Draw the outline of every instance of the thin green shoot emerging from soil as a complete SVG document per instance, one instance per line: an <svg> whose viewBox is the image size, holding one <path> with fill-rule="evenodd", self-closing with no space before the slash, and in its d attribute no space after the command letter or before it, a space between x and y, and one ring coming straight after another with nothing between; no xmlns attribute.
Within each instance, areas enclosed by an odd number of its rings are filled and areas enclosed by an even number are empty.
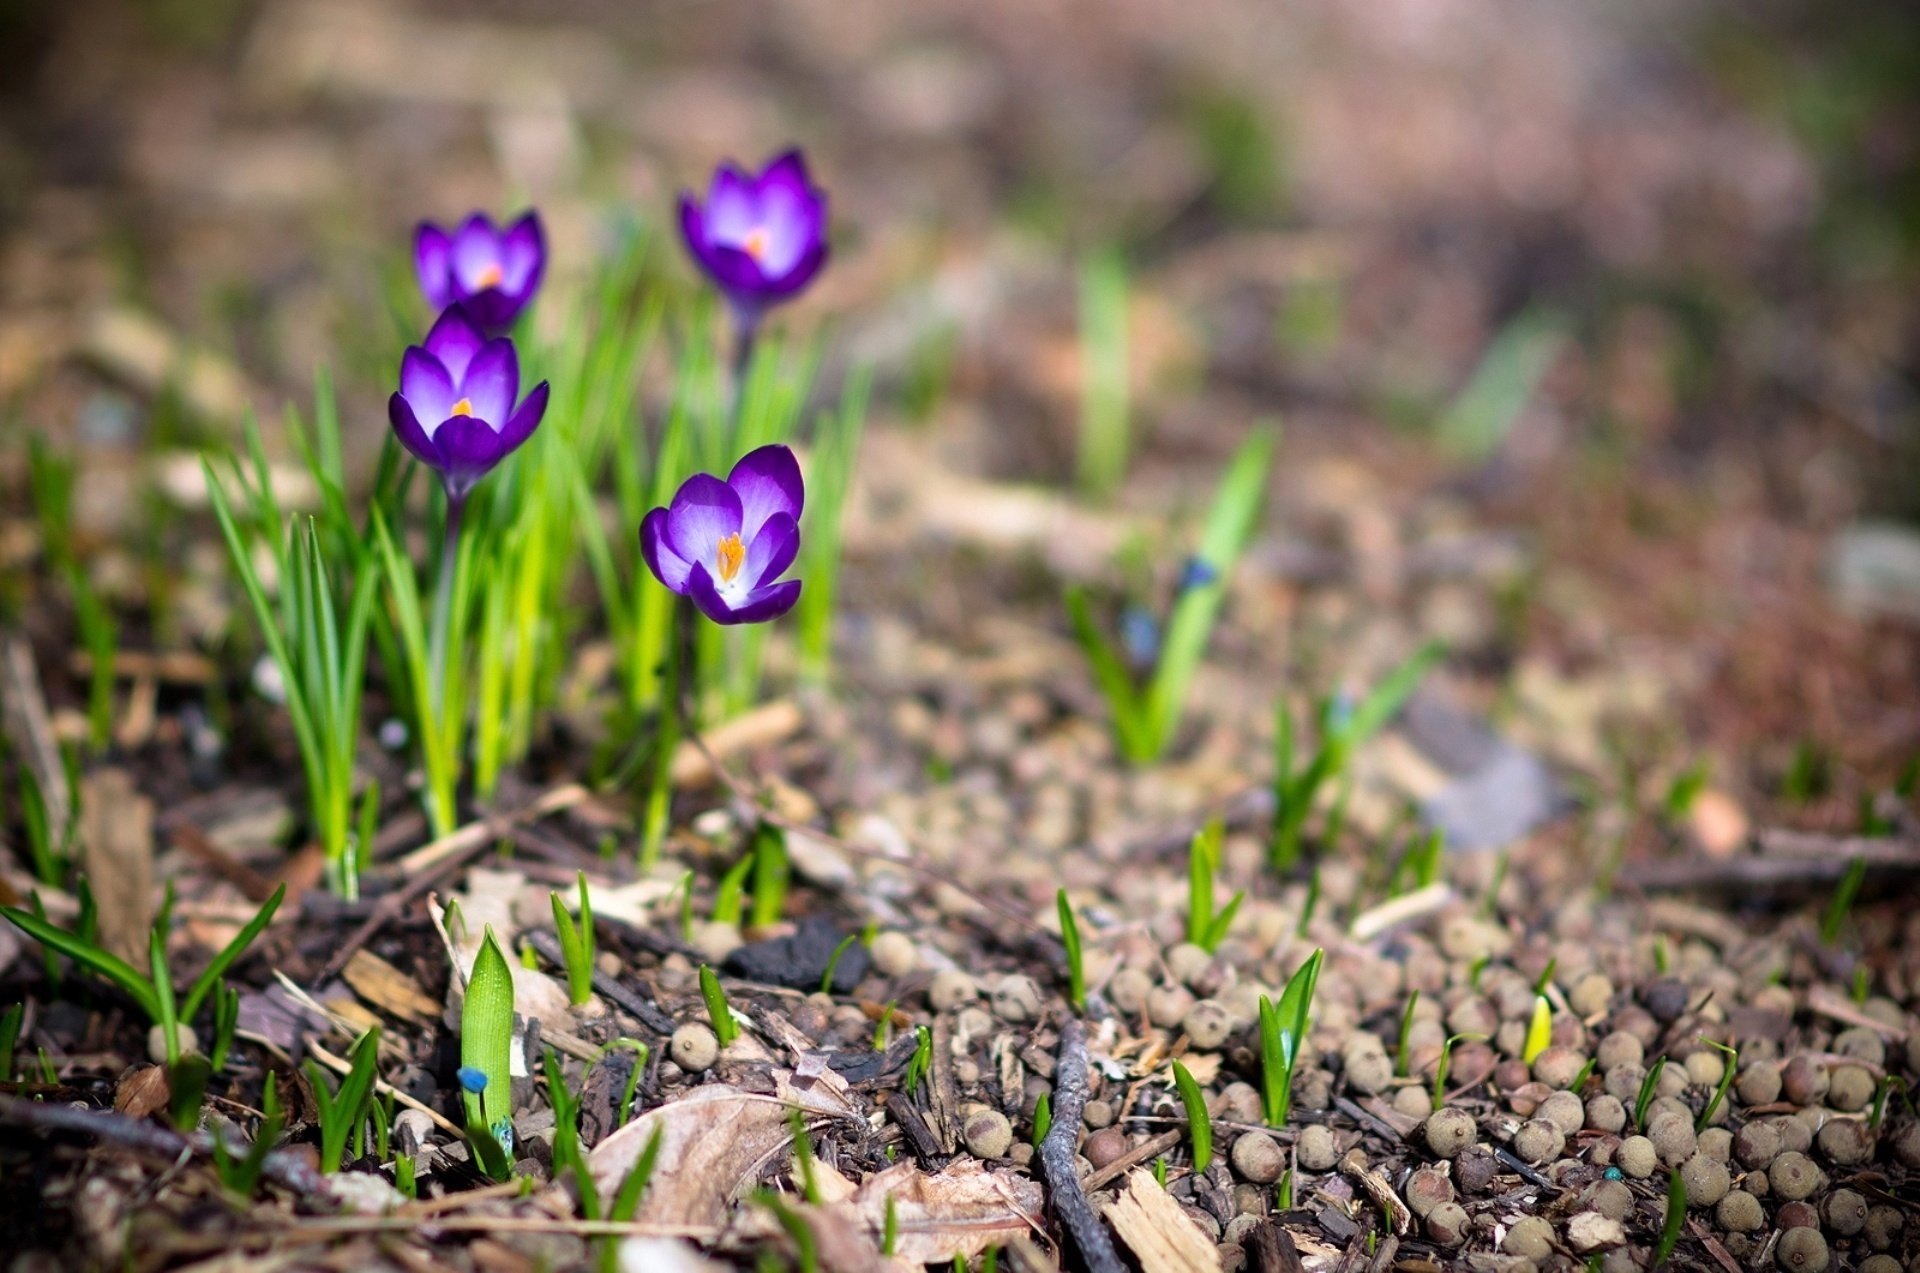
<svg viewBox="0 0 1920 1273"><path fill-rule="evenodd" d="M1215 914L1215 876L1219 868L1224 826L1219 818L1210 820L1194 837L1189 852L1189 893L1187 941L1210 953L1215 952L1226 935L1237 912L1245 898L1244 890L1236 891L1224 908Z"/></svg>
<svg viewBox="0 0 1920 1273"><path fill-rule="evenodd" d="M1409 1059L1408 1055L1410 1036L1415 1010L1420 998L1420 993L1417 988L1412 990L1402 1014L1396 1049L1395 1068L1395 1077L1406 1077L1409 1069Z"/></svg>
<svg viewBox="0 0 1920 1273"><path fill-rule="evenodd" d="M1677 1169L1671 1173L1666 1202L1666 1212L1660 1236L1655 1248L1652 1268L1657 1270L1665 1266L1674 1253L1685 1222L1687 1206L1687 1190L1682 1173Z"/></svg>
<svg viewBox="0 0 1920 1273"><path fill-rule="evenodd" d="M1204 1175L1211 1164L1213 1155L1213 1129L1204 1094L1196 1080L1181 1062L1174 1061L1172 1067L1174 1081L1184 1108L1193 1150L1195 1174Z"/></svg>
<svg viewBox="0 0 1920 1273"><path fill-rule="evenodd" d="M166 959L166 939L171 926L172 896L171 887L149 931L149 973L145 975L89 938L62 930L42 916L11 907L0 907L0 914L51 952L58 952L120 988L134 1000L154 1025L161 1027L168 1066L177 1064L181 1056L180 1026L190 1025L201 1004L216 990L222 977L270 922L286 893L282 884L191 985L184 997L177 999Z"/></svg>
<svg viewBox="0 0 1920 1273"><path fill-rule="evenodd" d="M1263 995L1258 1003L1263 1085L1263 1109L1268 1126L1284 1126L1290 1111L1291 1083L1308 1030L1312 1000L1325 951L1317 947L1295 972L1284 989L1277 1006Z"/></svg>
<svg viewBox="0 0 1920 1273"><path fill-rule="evenodd" d="M266 1156L275 1146L285 1125L284 1115L277 1089L277 1075L269 1071L266 1077L262 1099L262 1120L246 1153L236 1159L229 1149L224 1137L216 1134L213 1139L213 1155L216 1172L224 1188L241 1199L251 1198L262 1173Z"/></svg>
<svg viewBox="0 0 1920 1273"><path fill-rule="evenodd" d="M1293 713L1283 698L1276 710L1273 793L1274 801L1270 855L1271 866L1281 874L1291 873L1299 862L1307 820L1327 784L1344 779L1354 752L1399 712L1431 667L1445 655L1443 644L1431 641L1388 674L1374 690L1356 704L1341 693L1325 698L1318 707L1319 745L1315 753L1296 769L1297 749Z"/></svg>
<svg viewBox="0 0 1920 1273"><path fill-rule="evenodd" d="M819 992L824 995L831 994L835 974L842 957L859 939L858 934L848 934L836 946L828 960L822 974Z"/></svg>
<svg viewBox="0 0 1920 1273"><path fill-rule="evenodd" d="M1634 1127L1644 1133L1646 1126L1646 1113L1657 1093L1661 1075L1667 1063L1667 1056L1661 1055L1649 1066L1637 1093L1634 1108Z"/></svg>
<svg viewBox="0 0 1920 1273"><path fill-rule="evenodd" d="M1189 686L1204 655L1236 564L1257 524L1265 498L1267 479L1278 437L1276 428L1256 429L1230 463L1213 500L1196 557L1187 565L1151 670L1142 684L1136 677L1132 662L1096 623L1087 593L1078 587L1068 589L1066 603L1072 627L1112 713L1116 741L1127 762L1138 765L1156 761L1170 748L1181 722Z"/></svg>
<svg viewBox="0 0 1920 1273"><path fill-rule="evenodd" d="M725 1048L738 1038L739 1026L734 1017L725 992L709 965L701 964L698 975L700 990L709 1021L720 1047Z"/></svg>
<svg viewBox="0 0 1920 1273"><path fill-rule="evenodd" d="M318 1109L321 1128L320 1170L326 1175L338 1171L347 1145L369 1114L373 1100L380 1033L379 1026L372 1026L357 1040L348 1054L349 1070L335 1088L318 1062L308 1060L306 1070Z"/></svg>
<svg viewBox="0 0 1920 1273"><path fill-rule="evenodd" d="M489 926L485 931L468 980L461 1018L461 1079L468 1135L483 1169L495 1179L505 1179L510 1169L513 1138L511 1115L511 1063L514 990L511 970Z"/></svg>
<svg viewBox="0 0 1920 1273"><path fill-rule="evenodd" d="M1079 289L1081 390L1077 442L1076 477L1082 496L1100 501L1112 498L1126 478L1131 449L1128 337L1128 269L1118 249L1091 254L1080 266Z"/></svg>
<svg viewBox="0 0 1920 1273"><path fill-rule="evenodd" d="M1703 1131L1711 1124L1716 1113L1724 1102L1736 1075L1739 1059L1738 1049L1701 1034L1700 1041L1722 1053L1725 1063L1723 1073L1711 1097L1696 1119L1695 1127L1696 1133Z"/></svg>
<svg viewBox="0 0 1920 1273"><path fill-rule="evenodd" d="M1855 857L1850 863L1829 902L1819 926L1819 934L1822 944L1829 947L1836 946L1866 876L1867 864L1864 857Z"/></svg>
<svg viewBox="0 0 1920 1273"><path fill-rule="evenodd" d="M578 921L571 915L558 892L550 892L550 903L567 976L570 1002L576 1007L587 1003L592 994L592 980L595 958L595 944L591 904L585 875L581 870L577 875L578 903Z"/></svg>
<svg viewBox="0 0 1920 1273"><path fill-rule="evenodd" d="M1481 1041L1485 1039L1485 1035L1474 1033L1453 1034L1444 1040L1436 1066L1431 1091L1431 1109L1436 1112L1444 1108L1444 1101L1446 1082L1450 1072L1452 1051L1456 1044L1469 1041Z"/></svg>
<svg viewBox="0 0 1920 1273"><path fill-rule="evenodd" d="M1086 987L1084 971L1082 940L1075 915L1064 889L1059 889L1056 896L1056 903L1065 953L1069 987L1069 1001L1077 1011L1084 1012L1086 1008Z"/></svg>

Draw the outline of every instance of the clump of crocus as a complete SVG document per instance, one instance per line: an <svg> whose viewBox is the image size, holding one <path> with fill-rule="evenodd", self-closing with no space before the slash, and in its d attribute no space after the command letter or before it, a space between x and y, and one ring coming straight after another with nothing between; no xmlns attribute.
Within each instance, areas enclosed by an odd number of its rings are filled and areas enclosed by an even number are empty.
<svg viewBox="0 0 1920 1273"><path fill-rule="evenodd" d="M519 402L519 366L513 343L505 338L488 339L468 311L453 305L441 314L421 346L410 346L403 355L399 389L389 400L390 423L402 444L417 458L440 473L452 509L460 505L476 483L532 434L544 415L550 389L544 380Z"/></svg>
<svg viewBox="0 0 1920 1273"><path fill-rule="evenodd" d="M542 227L536 211L529 211L502 229L484 215L475 211L451 233L430 222L421 222L415 233L415 267L421 291L437 311L457 304L463 306L480 326L495 334L506 331L534 296L545 270L546 252Z"/></svg>
<svg viewBox="0 0 1920 1273"><path fill-rule="evenodd" d="M801 592L800 580L776 581L794 562L800 543L798 521L805 498L799 465L789 447L776 444L755 449L736 463L725 481L708 474L696 474L682 483L668 507L651 509L640 525L641 552L650 570L670 591L690 599L697 609L718 625L766 622L791 610Z"/></svg>
<svg viewBox="0 0 1920 1273"><path fill-rule="evenodd" d="M761 318L769 308L799 294L819 272L827 258L828 196L810 182L804 157L792 149L769 162L757 175L749 175L729 160L715 171L704 204L690 190L682 194L680 205L682 235L693 258L729 301L740 341L735 364L743 367Z"/></svg>

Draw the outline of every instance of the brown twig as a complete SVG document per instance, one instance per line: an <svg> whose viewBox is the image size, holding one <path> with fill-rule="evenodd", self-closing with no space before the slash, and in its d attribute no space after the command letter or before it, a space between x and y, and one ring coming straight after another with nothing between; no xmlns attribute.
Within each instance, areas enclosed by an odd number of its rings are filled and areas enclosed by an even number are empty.
<svg viewBox="0 0 1920 1273"><path fill-rule="evenodd" d="M1083 1022L1071 1016L1062 1027L1054 1080L1052 1125L1039 1146L1037 1158L1048 1189L1051 1206L1088 1273L1124 1273L1126 1267L1118 1256L1110 1234L1091 1205L1077 1176L1075 1162L1078 1136L1087 1097L1089 1059Z"/></svg>

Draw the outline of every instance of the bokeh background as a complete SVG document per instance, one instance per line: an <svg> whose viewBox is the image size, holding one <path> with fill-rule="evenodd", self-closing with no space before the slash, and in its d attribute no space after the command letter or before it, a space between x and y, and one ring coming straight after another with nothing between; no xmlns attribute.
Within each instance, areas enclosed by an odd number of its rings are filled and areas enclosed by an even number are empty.
<svg viewBox="0 0 1920 1273"><path fill-rule="evenodd" d="M878 369L878 428L914 438L919 474L1061 484L1070 473L1079 387L1076 282L1085 261L1110 253L1128 264L1134 403L1144 451L1129 499L1189 497L1260 416L1286 421L1274 570L1345 569L1410 552L1463 519L1515 536L1537 568L1465 605L1405 596L1405 623L1501 660L1523 648L1566 677L1600 664L1656 670L1636 689L1733 762L1735 785L1773 783L1815 749L1841 799L1889 777L1917 747L1920 486L1920 8L1894 0L1827 5L1735 0L965 0L505 4L382 0L0 0L0 397L7 490L20 489L20 436L37 429L84 453L80 519L98 541L161 541L168 478L197 443L307 395L316 364L333 368L369 464L384 431L382 401L409 326L406 241L415 220L540 206L561 281L582 279L626 235L669 229L674 196L726 155L751 163L797 142L834 198L836 256L823 284L785 316L793 327L832 329L824 397L854 360ZM868 595L961 621L924 574L894 570ZM693 286L669 232L653 258L661 286ZM143 582L135 560L120 585L137 609Z"/></svg>

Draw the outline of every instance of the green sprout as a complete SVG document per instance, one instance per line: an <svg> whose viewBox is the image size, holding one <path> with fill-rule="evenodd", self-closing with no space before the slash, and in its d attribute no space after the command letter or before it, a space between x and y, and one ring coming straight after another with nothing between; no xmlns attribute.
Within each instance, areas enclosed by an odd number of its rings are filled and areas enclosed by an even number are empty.
<svg viewBox="0 0 1920 1273"><path fill-rule="evenodd" d="M717 883L711 917L713 923L741 927L745 917L745 892L747 879L755 864L755 854L751 851L744 855L725 872Z"/></svg>
<svg viewBox="0 0 1920 1273"><path fill-rule="evenodd" d="M1083 949L1077 921L1064 889L1057 890L1056 902L1061 928L1061 938L1065 949L1069 986L1069 1001L1076 1010L1084 1013L1086 1006L1086 988L1083 959Z"/></svg>
<svg viewBox="0 0 1920 1273"><path fill-rule="evenodd" d="M495 1179L504 1181L510 1172L514 1136L511 1118L511 1062L514 1010L514 989L511 969L489 926L485 931L468 980L461 1018L461 1079L467 1132L482 1168Z"/></svg>
<svg viewBox="0 0 1920 1273"><path fill-rule="evenodd" d="M236 1159L227 1147L224 1136L215 1135L213 1139L213 1155L216 1172L223 1186L232 1194L241 1198L250 1198L261 1176L267 1154L274 1148L284 1127L285 1119L277 1091L277 1077L270 1071L266 1078L262 1101L262 1120L245 1155Z"/></svg>
<svg viewBox="0 0 1920 1273"><path fill-rule="evenodd" d="M286 892L282 884L200 974L183 997L177 1000L166 958L166 937L171 923L172 897L171 887L149 933L149 974L142 974L131 965L88 939L56 927L43 916L10 907L0 907L0 913L50 952L58 952L120 988L132 998L153 1024L161 1027L169 1067L180 1060L179 1026L190 1024L202 1003L220 986L222 977L270 922Z"/></svg>
<svg viewBox="0 0 1920 1273"><path fill-rule="evenodd" d="M1395 1072L1396 1077L1404 1077L1408 1074L1409 1064L1408 1052L1410 1034L1414 1019L1414 1012L1420 997L1420 991L1416 988L1411 992L1401 1018L1399 1035L1396 1049Z"/></svg>
<svg viewBox="0 0 1920 1273"><path fill-rule="evenodd" d="M1707 1104L1698 1115L1695 1125L1696 1132L1704 1131L1708 1127L1724 1100L1733 1083L1739 1058L1738 1049L1701 1034L1701 1041L1722 1053L1725 1060L1723 1074Z"/></svg>
<svg viewBox="0 0 1920 1273"><path fill-rule="evenodd" d="M830 995L838 966L843 956L859 939L859 934L848 934L835 947L823 971L819 992L824 995Z"/></svg>
<svg viewBox="0 0 1920 1273"><path fill-rule="evenodd" d="M1124 256L1116 249L1093 254L1081 263L1079 283L1081 386L1076 471L1080 492L1089 499L1111 499L1125 479L1131 448L1129 415L1128 272Z"/></svg>
<svg viewBox="0 0 1920 1273"><path fill-rule="evenodd" d="M1117 747L1128 762L1140 766L1158 760L1172 744L1183 715L1187 695L1225 599L1227 583L1258 521L1278 432L1265 427L1254 432L1232 459L1211 506L1197 555L1188 566L1158 645L1158 656L1143 685L1135 676L1133 661L1103 633L1094 618L1090 600L1083 588L1069 588L1065 600L1072 628L1111 711Z"/></svg>
<svg viewBox="0 0 1920 1273"><path fill-rule="evenodd" d="M889 1192L885 1197L881 1251L883 1256L891 1258L895 1255L898 1243L899 1225L897 1202L893 1193Z"/></svg>
<svg viewBox="0 0 1920 1273"><path fill-rule="evenodd" d="M1220 819L1214 817L1194 837L1189 850L1189 894L1187 941L1210 953L1214 952L1225 937L1237 912L1245 898L1244 890L1238 891L1216 915L1214 905L1215 876L1219 868L1224 826Z"/></svg>
<svg viewBox="0 0 1920 1273"><path fill-rule="evenodd" d="M1867 873L1867 863L1865 857L1856 857L1851 860L1824 913L1819 926L1819 937L1824 946L1833 947L1838 941Z"/></svg>
<svg viewBox="0 0 1920 1273"><path fill-rule="evenodd" d="M1294 1180L1292 1168L1287 1168L1276 1185L1276 1209L1283 1212L1292 1210L1294 1205Z"/></svg>
<svg viewBox="0 0 1920 1273"><path fill-rule="evenodd" d="M1552 1027L1552 1013L1551 1002L1545 994L1536 994L1526 1034L1522 1055L1523 1062L1529 1066L1550 1046Z"/></svg>
<svg viewBox="0 0 1920 1273"><path fill-rule="evenodd" d="M1661 1076L1667 1063L1667 1057L1663 1055L1656 1059L1648 1069L1643 1079L1637 1094L1634 1107L1634 1126L1644 1132L1646 1125L1646 1113L1656 1095Z"/></svg>
<svg viewBox="0 0 1920 1273"><path fill-rule="evenodd" d="M1670 1176L1665 1215L1660 1236L1654 1252L1653 1268L1658 1269L1664 1266L1672 1256L1682 1232L1687 1208L1687 1190L1681 1171L1676 1168Z"/></svg>
<svg viewBox="0 0 1920 1273"><path fill-rule="evenodd" d="M166 1068L170 1117L176 1129L184 1132L197 1127L207 1087L213 1071L210 1060L205 1055L187 1054Z"/></svg>
<svg viewBox="0 0 1920 1273"><path fill-rule="evenodd" d="M324 1175L338 1170L350 1139L369 1115L376 1081L376 1065L380 1034L379 1026L371 1026L354 1044L349 1053L349 1071L335 1088L318 1062L308 1060L306 1070L318 1109L322 1135L320 1169Z"/></svg>
<svg viewBox="0 0 1920 1273"><path fill-rule="evenodd" d="M805 1217L785 1203L777 1193L767 1189L760 1189L754 1195L754 1200L773 1213L777 1221L797 1250L800 1273L817 1273L818 1265L817 1241Z"/></svg>
<svg viewBox="0 0 1920 1273"><path fill-rule="evenodd" d="M544 1050L543 1063L549 1099L554 1115L554 1136L552 1158L556 1177L563 1171L572 1173L580 1198L581 1211L588 1220L600 1219L600 1198L580 1143L579 1134L580 1102L568 1088L559 1056L549 1047Z"/></svg>
<svg viewBox="0 0 1920 1273"><path fill-rule="evenodd" d="M1278 1007L1264 995L1259 1000L1259 1024L1263 1085L1263 1106L1266 1122L1275 1127L1285 1125L1290 1109L1292 1080L1306 1038L1312 1001L1325 951L1317 947L1294 973L1282 993Z"/></svg>
<svg viewBox="0 0 1920 1273"><path fill-rule="evenodd" d="M253 557L253 547L242 530L211 462L203 461L209 496L232 562L281 679L284 698L301 757L312 821L324 852L330 889L346 899L357 899L359 854L354 844L353 794L367 643L377 601L373 571L357 571L342 614L336 604L336 569L329 564L313 519L296 519L284 532L284 547L279 546L282 522L256 428L248 427L254 456L255 482L250 488L236 458L233 476L250 498L255 534L273 543L281 593L277 603L268 596Z"/></svg>
<svg viewBox="0 0 1920 1273"><path fill-rule="evenodd" d="M1052 1123L1052 1115L1050 1093L1043 1092L1037 1099L1033 1114L1031 1143L1037 1151L1051 1129Z"/></svg>
<svg viewBox="0 0 1920 1273"><path fill-rule="evenodd" d="M50 813L40 781L30 765L20 765L18 791L21 818L35 878L43 885L58 887L65 878L78 819L70 816L65 819L60 845L55 844Z"/></svg>
<svg viewBox="0 0 1920 1273"><path fill-rule="evenodd" d="M916 1031L916 1045L905 1072L904 1083L909 1095L916 1094L920 1083L931 1074L932 1062L932 1033L926 1026L917 1026Z"/></svg>
<svg viewBox="0 0 1920 1273"><path fill-rule="evenodd" d="M570 1002L575 1006L583 1005L591 998L595 956L593 917L586 877L583 871L577 873L579 916L577 925L558 892L550 892L550 899L556 932L563 956L569 990Z"/></svg>
<svg viewBox="0 0 1920 1273"><path fill-rule="evenodd" d="M825 1201L816 1173L814 1152L802 1110L796 1106L790 1113L791 1142L797 1170L805 1197L814 1206L824 1205Z"/></svg>
<svg viewBox="0 0 1920 1273"><path fill-rule="evenodd" d="M703 1002L718 1043L723 1048L729 1046L738 1038L740 1029L717 977L708 965L702 964L699 969L699 983Z"/></svg>
<svg viewBox="0 0 1920 1273"><path fill-rule="evenodd" d="M790 867L784 831L776 825L763 822L756 831L752 855L753 863L751 905L749 917L751 927L762 928L778 923L783 915L790 876Z"/></svg>
<svg viewBox="0 0 1920 1273"><path fill-rule="evenodd" d="M631 1223L657 1164L665 1130L663 1125L655 1128L634 1164L622 1181L608 1210L608 1219L621 1223Z"/></svg>
<svg viewBox="0 0 1920 1273"><path fill-rule="evenodd" d="M1186 1116L1193 1148L1195 1174L1205 1174L1212 1161L1213 1153L1213 1128L1203 1093L1195 1079L1181 1062L1174 1061L1172 1067L1174 1079Z"/></svg>
<svg viewBox="0 0 1920 1273"><path fill-rule="evenodd" d="M397 1192L409 1200L416 1200L418 1196L415 1161L412 1155L401 1154L395 1156L393 1162L395 1186Z"/></svg>
<svg viewBox="0 0 1920 1273"><path fill-rule="evenodd" d="M1431 1089L1431 1109L1436 1112L1444 1107L1444 1095L1446 1082L1450 1072L1452 1051L1455 1045L1462 1042L1484 1040L1485 1036L1477 1033L1463 1033L1450 1036L1444 1040L1437 1063Z"/></svg>
<svg viewBox="0 0 1920 1273"><path fill-rule="evenodd" d="M1307 820L1321 792L1331 781L1344 783L1353 754L1397 714L1431 668L1445 655L1445 646L1436 641L1428 643L1392 671L1358 704L1345 694L1334 694L1322 700L1318 708L1319 748L1296 770L1296 740L1293 713L1283 698L1276 710L1273 793L1274 810L1271 828L1270 863L1278 873L1289 874L1299 862ZM1337 805L1344 814L1344 796Z"/></svg>

